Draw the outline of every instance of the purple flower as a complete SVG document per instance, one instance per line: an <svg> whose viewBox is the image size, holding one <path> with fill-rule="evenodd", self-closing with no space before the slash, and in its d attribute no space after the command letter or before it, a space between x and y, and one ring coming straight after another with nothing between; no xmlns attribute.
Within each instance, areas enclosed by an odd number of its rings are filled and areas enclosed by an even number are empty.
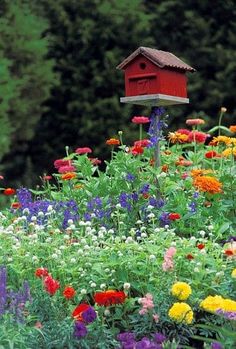
<svg viewBox="0 0 236 349"><path fill-rule="evenodd" d="M0 316L4 314L5 310L5 308L7 300L7 291L6 287L7 279L6 267L2 266L0 268Z"/></svg>
<svg viewBox="0 0 236 349"><path fill-rule="evenodd" d="M163 212L160 217L159 220L160 218L160 225L163 226L168 225L170 224L169 213L167 212Z"/></svg>
<svg viewBox="0 0 236 349"><path fill-rule="evenodd" d="M218 342L215 342L211 343L211 349L223 349L223 346Z"/></svg>
<svg viewBox="0 0 236 349"><path fill-rule="evenodd" d="M188 205L189 209L189 210L191 213L195 213L196 211L196 206L197 206L196 202L192 201L194 202L192 202Z"/></svg>
<svg viewBox="0 0 236 349"><path fill-rule="evenodd" d="M87 329L83 322L80 321L76 321L75 323L74 332L74 336L79 339L80 338L81 338L86 336L88 331L87 330Z"/></svg>
<svg viewBox="0 0 236 349"><path fill-rule="evenodd" d="M148 184L144 184L140 190L140 193L143 194L148 192L150 188L150 185Z"/></svg>
<svg viewBox="0 0 236 349"><path fill-rule="evenodd" d="M135 180L135 176L133 174L129 173L128 173L125 178L127 181L133 182Z"/></svg>
<svg viewBox="0 0 236 349"><path fill-rule="evenodd" d="M135 337L133 333L131 332L122 332L124 333L120 333L117 337L117 338L120 342L124 342L133 341L135 340Z"/></svg>
<svg viewBox="0 0 236 349"><path fill-rule="evenodd" d="M162 129L167 127L166 121L167 115L164 115L163 117L163 114L165 114L165 109L161 107L153 107L152 110L150 117L150 124L149 128L148 133L150 137L150 143L148 146L148 147L152 147L156 146L159 141L163 138L162 133ZM159 117L158 123L156 119L156 116L160 116ZM162 119L161 120L161 115L162 117Z"/></svg>
<svg viewBox="0 0 236 349"><path fill-rule="evenodd" d="M164 342L166 339L166 337L162 334L157 332L157 333L154 334L154 339L156 342L156 343L160 344Z"/></svg>
<svg viewBox="0 0 236 349"><path fill-rule="evenodd" d="M154 207L159 208L163 207L165 203L163 199L159 198L161 199L157 199L153 197L150 197L149 200L149 204L153 206Z"/></svg>
<svg viewBox="0 0 236 349"><path fill-rule="evenodd" d="M97 315L94 309L92 308L94 307L90 307L82 313L82 317L83 319L86 323L90 323L92 322L96 319Z"/></svg>

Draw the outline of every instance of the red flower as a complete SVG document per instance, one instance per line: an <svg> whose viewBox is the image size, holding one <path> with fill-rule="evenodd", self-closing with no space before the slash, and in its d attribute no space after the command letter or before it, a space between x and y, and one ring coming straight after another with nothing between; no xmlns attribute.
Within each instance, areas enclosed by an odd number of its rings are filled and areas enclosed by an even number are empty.
<svg viewBox="0 0 236 349"><path fill-rule="evenodd" d="M58 173L63 174L71 172L73 172L77 169L72 165L65 165L67 166L63 166L59 167L58 172Z"/></svg>
<svg viewBox="0 0 236 349"><path fill-rule="evenodd" d="M41 268L36 269L35 274L36 277L40 277L40 278L48 276L48 272L47 268L45 268L41 267Z"/></svg>
<svg viewBox="0 0 236 349"><path fill-rule="evenodd" d="M65 287L65 288L63 292L63 296L67 299L70 299L74 297L76 293L76 292L73 287L69 286Z"/></svg>
<svg viewBox="0 0 236 349"><path fill-rule="evenodd" d="M189 261L190 260L194 259L194 256L191 254L187 254L186 257Z"/></svg>
<svg viewBox="0 0 236 349"><path fill-rule="evenodd" d="M93 158L89 157L88 159L90 160L92 164L96 166L97 165L99 165L103 162L101 160L97 158Z"/></svg>
<svg viewBox="0 0 236 349"><path fill-rule="evenodd" d="M87 147L82 147L84 148L78 148L75 150L75 154L76 153L80 155L83 154L92 153L92 152L91 148Z"/></svg>
<svg viewBox="0 0 236 349"><path fill-rule="evenodd" d="M120 141L118 139L114 138L111 138L107 140L106 143L108 145L112 145L112 146L116 145L120 145Z"/></svg>
<svg viewBox="0 0 236 349"><path fill-rule="evenodd" d="M63 166L70 166L71 162L70 160L58 159L59 160L55 160L54 162L54 166L57 170L58 169Z"/></svg>
<svg viewBox="0 0 236 349"><path fill-rule="evenodd" d="M131 151L133 155L139 155L143 154L144 150L143 147L135 146L131 148Z"/></svg>
<svg viewBox="0 0 236 349"><path fill-rule="evenodd" d="M13 195L16 193L16 190L12 188L6 188L3 192L3 194L8 196Z"/></svg>
<svg viewBox="0 0 236 349"><path fill-rule="evenodd" d="M72 313L72 317L74 318L78 321L83 321L82 315L84 311L88 310L90 307L89 305L85 303L82 303L80 304L76 307Z"/></svg>
<svg viewBox="0 0 236 349"><path fill-rule="evenodd" d="M201 250L205 248L205 244L201 243L200 242L197 246L198 249Z"/></svg>
<svg viewBox="0 0 236 349"><path fill-rule="evenodd" d="M124 303L126 298L126 294L122 291L109 290L107 291L101 292L97 292L94 296L94 302L101 306L108 306L116 304L120 304Z"/></svg>
<svg viewBox="0 0 236 349"><path fill-rule="evenodd" d="M179 129L175 132L178 133L188 135L189 135L191 131L187 129Z"/></svg>
<svg viewBox="0 0 236 349"><path fill-rule="evenodd" d="M150 140L146 139L142 139L144 140L135 141L134 143L134 147L137 147L135 146L140 147L146 147L151 143Z"/></svg>
<svg viewBox="0 0 236 349"><path fill-rule="evenodd" d="M225 255L229 256L233 256L234 254L232 250L230 249L228 249L224 251Z"/></svg>
<svg viewBox="0 0 236 349"><path fill-rule="evenodd" d="M176 213L170 213L169 215L169 219L173 221L177 220L181 218L180 214Z"/></svg>
<svg viewBox="0 0 236 349"><path fill-rule="evenodd" d="M13 202L11 205L12 208L17 209L21 207L21 204L18 202Z"/></svg>
<svg viewBox="0 0 236 349"><path fill-rule="evenodd" d="M222 156L215 151L210 151L206 153L205 152L205 157L211 159L209 158L213 158L218 157L218 158Z"/></svg>
<svg viewBox="0 0 236 349"><path fill-rule="evenodd" d="M198 143L204 143L208 135L204 133L196 131L191 131L189 135L188 136L188 140L189 142L193 142L196 141Z"/></svg>
<svg viewBox="0 0 236 349"><path fill-rule="evenodd" d="M50 295L54 295L59 288L60 288L60 284L57 280L53 279L51 275L49 275L45 277L44 281L44 285L45 289Z"/></svg>
<svg viewBox="0 0 236 349"><path fill-rule="evenodd" d="M169 165L165 164L161 167L162 172L163 172L167 173L168 171L168 166Z"/></svg>
<svg viewBox="0 0 236 349"><path fill-rule="evenodd" d="M176 161L175 165L176 164L178 166L183 166L187 167L193 165L193 162L188 160L181 159L181 160Z"/></svg>
<svg viewBox="0 0 236 349"><path fill-rule="evenodd" d="M150 194L148 193L143 193L142 195L144 199L148 199L150 196Z"/></svg>
<svg viewBox="0 0 236 349"><path fill-rule="evenodd" d="M142 116L134 116L131 121L133 122L131 123L140 124L145 124L150 122L150 119L148 117Z"/></svg>

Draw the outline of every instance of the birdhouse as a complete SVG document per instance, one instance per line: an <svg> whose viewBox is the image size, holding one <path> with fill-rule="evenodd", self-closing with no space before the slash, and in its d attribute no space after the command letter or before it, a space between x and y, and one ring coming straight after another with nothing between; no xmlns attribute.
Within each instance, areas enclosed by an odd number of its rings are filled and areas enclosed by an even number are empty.
<svg viewBox="0 0 236 349"><path fill-rule="evenodd" d="M116 67L119 69L124 70L125 76L125 96L120 99L121 102L126 103L155 106L165 106L174 104L189 103L189 99L187 97L187 78L186 73L195 71L196 70L184 62L171 53L146 47L140 47L135 51Z"/></svg>

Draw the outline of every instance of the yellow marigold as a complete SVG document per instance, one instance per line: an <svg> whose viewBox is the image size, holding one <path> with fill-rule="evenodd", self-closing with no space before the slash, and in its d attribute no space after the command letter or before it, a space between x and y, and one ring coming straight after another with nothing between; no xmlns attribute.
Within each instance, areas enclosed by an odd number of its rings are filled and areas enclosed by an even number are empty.
<svg viewBox="0 0 236 349"><path fill-rule="evenodd" d="M231 274L232 278L236 278L236 268L234 269L233 270Z"/></svg>
<svg viewBox="0 0 236 349"><path fill-rule="evenodd" d="M230 299L223 299L223 300L222 304L221 309L226 312L236 312L236 301L234 301Z"/></svg>
<svg viewBox="0 0 236 349"><path fill-rule="evenodd" d="M185 300L190 296L192 292L191 288L187 283L183 282L176 282L172 287L171 291L172 295L176 297L180 300Z"/></svg>
<svg viewBox="0 0 236 349"><path fill-rule="evenodd" d="M177 302L176 304L175 302L169 310L168 314L170 318L179 323L182 322L187 324L191 324L193 320L193 312L191 308L187 303L181 302Z"/></svg>
<svg viewBox="0 0 236 349"><path fill-rule="evenodd" d="M218 137L214 137L212 141L211 140L210 145L219 145L217 144L222 143L226 145L232 144L231 143L231 138L226 136L216 136Z"/></svg>
<svg viewBox="0 0 236 349"><path fill-rule="evenodd" d="M177 143L186 143L188 140L188 135L179 133L180 132L169 132L168 137L169 141L174 144Z"/></svg>
<svg viewBox="0 0 236 349"><path fill-rule="evenodd" d="M231 125L229 128L232 133L236 133L236 125Z"/></svg>
<svg viewBox="0 0 236 349"><path fill-rule="evenodd" d="M221 190L222 184L216 178L209 176L198 176L195 178L193 183L194 187L203 192L207 192L211 194L220 193L222 192L222 188Z"/></svg>
<svg viewBox="0 0 236 349"><path fill-rule="evenodd" d="M191 175L194 179L196 177L205 175L213 172L212 170L208 169L194 169L192 170L191 171Z"/></svg>
<svg viewBox="0 0 236 349"><path fill-rule="evenodd" d="M204 299L200 304L200 307L207 311L212 312L214 312L219 309L222 309L222 305L224 300L221 296L215 295L217 296L209 296Z"/></svg>
<svg viewBox="0 0 236 349"><path fill-rule="evenodd" d="M234 148L229 148L225 149L222 153L222 156L227 157L231 156L233 154L235 158L236 156L236 147L232 147Z"/></svg>

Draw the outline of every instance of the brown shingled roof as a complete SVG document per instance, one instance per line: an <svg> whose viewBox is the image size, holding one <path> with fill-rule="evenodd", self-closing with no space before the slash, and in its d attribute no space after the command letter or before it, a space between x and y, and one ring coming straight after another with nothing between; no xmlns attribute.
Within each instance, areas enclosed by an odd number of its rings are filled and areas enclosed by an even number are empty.
<svg viewBox="0 0 236 349"><path fill-rule="evenodd" d="M117 66L117 69L125 69L126 65L131 62L134 58L140 54L146 57L147 58L155 64L162 68L167 67L181 69L187 71L193 72L196 71L196 70L178 58L173 54L169 52L164 51L146 47L140 47L130 55L121 63Z"/></svg>

